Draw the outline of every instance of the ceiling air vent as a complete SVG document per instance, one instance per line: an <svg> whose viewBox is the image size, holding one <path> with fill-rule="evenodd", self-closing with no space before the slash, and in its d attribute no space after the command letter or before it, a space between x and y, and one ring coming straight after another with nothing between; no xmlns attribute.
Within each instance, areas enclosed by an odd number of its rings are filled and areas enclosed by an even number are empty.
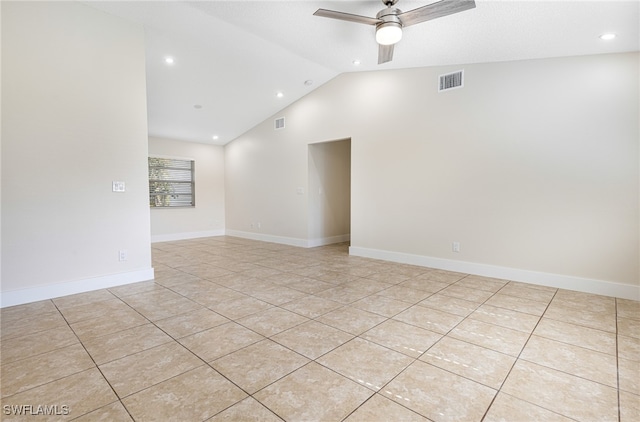
<svg viewBox="0 0 640 422"><path fill-rule="evenodd" d="M275 123L274 128L276 130L280 130L285 128L285 119L286 118L283 117L275 119Z"/></svg>
<svg viewBox="0 0 640 422"><path fill-rule="evenodd" d="M440 92L463 87L463 83L464 69L459 71L439 76L439 87L438 92Z"/></svg>

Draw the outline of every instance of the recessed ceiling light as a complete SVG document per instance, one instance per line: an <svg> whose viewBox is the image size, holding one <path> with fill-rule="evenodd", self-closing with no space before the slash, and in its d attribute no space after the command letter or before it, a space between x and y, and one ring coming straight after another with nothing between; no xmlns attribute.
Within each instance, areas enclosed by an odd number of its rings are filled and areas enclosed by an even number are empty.
<svg viewBox="0 0 640 422"><path fill-rule="evenodd" d="M217 135L213 135L212 138L214 140L218 140L219 138L219 136Z"/></svg>
<svg viewBox="0 0 640 422"><path fill-rule="evenodd" d="M361 63L362 62L358 59L356 59L352 61L352 64L356 66L360 65Z"/></svg>
<svg viewBox="0 0 640 422"><path fill-rule="evenodd" d="M195 104L193 107L196 109L202 109L203 107L203 106L199 104Z"/></svg>
<svg viewBox="0 0 640 422"><path fill-rule="evenodd" d="M614 33L604 33L606 34L602 34L599 38L603 40L612 40L616 38L616 34Z"/></svg>
<svg viewBox="0 0 640 422"><path fill-rule="evenodd" d="M174 62L174 58L172 57L165 57L164 61L165 61L166 64L173 64Z"/></svg>
<svg viewBox="0 0 640 422"><path fill-rule="evenodd" d="M281 92L277 92L276 96L279 98L281 98L285 95Z"/></svg>

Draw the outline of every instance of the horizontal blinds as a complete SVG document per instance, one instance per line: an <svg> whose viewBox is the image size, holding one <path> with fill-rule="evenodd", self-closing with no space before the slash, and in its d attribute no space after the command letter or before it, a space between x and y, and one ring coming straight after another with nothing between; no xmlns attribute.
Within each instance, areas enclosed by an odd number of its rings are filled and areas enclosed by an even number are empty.
<svg viewBox="0 0 640 422"><path fill-rule="evenodd" d="M195 205L194 190L194 162L189 160L170 159L149 157L149 173L150 207L182 207Z"/></svg>

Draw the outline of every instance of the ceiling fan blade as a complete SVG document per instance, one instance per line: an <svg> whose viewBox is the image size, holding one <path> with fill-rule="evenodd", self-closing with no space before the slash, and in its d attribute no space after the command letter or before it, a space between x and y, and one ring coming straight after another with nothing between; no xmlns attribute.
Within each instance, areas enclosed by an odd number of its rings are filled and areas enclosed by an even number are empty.
<svg viewBox="0 0 640 422"><path fill-rule="evenodd" d="M347 21L364 24L371 25L375 25L382 22L382 19L368 17L336 11L324 9L319 9L313 14L316 16L326 17L329 18Z"/></svg>
<svg viewBox="0 0 640 422"><path fill-rule="evenodd" d="M389 62L393 59L394 45L395 44L387 45L383 45L379 44L378 63L378 64L382 64L388 62Z"/></svg>
<svg viewBox="0 0 640 422"><path fill-rule="evenodd" d="M403 26L408 26L445 16L471 9L476 7L474 0L442 0L441 1L402 13L399 16Z"/></svg>

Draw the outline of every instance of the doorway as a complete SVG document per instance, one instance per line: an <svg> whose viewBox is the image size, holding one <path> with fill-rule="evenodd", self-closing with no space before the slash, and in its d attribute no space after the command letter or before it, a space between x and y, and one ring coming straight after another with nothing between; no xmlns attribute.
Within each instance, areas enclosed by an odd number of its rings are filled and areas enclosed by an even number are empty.
<svg viewBox="0 0 640 422"><path fill-rule="evenodd" d="M351 139L340 140L310 144L308 150L308 184L309 199L308 242L310 247L350 241L351 199Z"/></svg>

